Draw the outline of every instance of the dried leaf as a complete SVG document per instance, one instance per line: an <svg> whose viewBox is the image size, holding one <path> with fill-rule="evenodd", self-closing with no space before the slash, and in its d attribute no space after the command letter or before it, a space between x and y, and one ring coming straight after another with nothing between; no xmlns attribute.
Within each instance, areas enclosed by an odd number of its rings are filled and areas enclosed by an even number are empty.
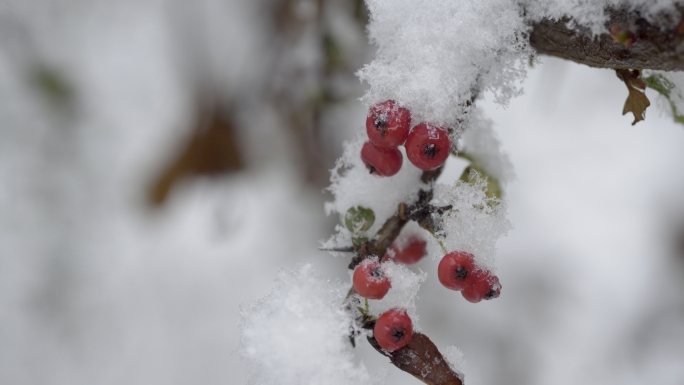
<svg viewBox="0 0 684 385"><path fill-rule="evenodd" d="M616 72L617 76L624 82L628 89L629 94L624 106L622 114L624 115L629 112L633 113L635 119L632 124L633 125L640 121L644 120L646 107L650 106L650 101L642 90L645 88L645 82L640 78L641 72L638 70L631 70L618 69Z"/></svg>
<svg viewBox="0 0 684 385"><path fill-rule="evenodd" d="M197 120L194 122L193 135L186 143L181 151L174 153L168 164L154 183L149 192L150 203L156 206L161 205L165 200L172 187L183 178L201 175L217 176L241 170L244 166L241 155L232 110L215 100L208 103L200 104Z"/></svg>
<svg viewBox="0 0 684 385"><path fill-rule="evenodd" d="M645 111L648 106L650 106L650 102L645 93L633 87L628 87L629 95L625 103L622 114L624 115L629 112L633 113L635 119L632 123L633 126L638 122L644 120L645 116Z"/></svg>
<svg viewBox="0 0 684 385"><path fill-rule="evenodd" d="M463 385L462 375L453 371L448 363L432 341L425 335L421 333L414 333L409 344L394 352L390 353L382 350L374 338L370 336L368 339L372 346L381 353L389 357L392 363L400 369L412 375L428 385Z"/></svg>

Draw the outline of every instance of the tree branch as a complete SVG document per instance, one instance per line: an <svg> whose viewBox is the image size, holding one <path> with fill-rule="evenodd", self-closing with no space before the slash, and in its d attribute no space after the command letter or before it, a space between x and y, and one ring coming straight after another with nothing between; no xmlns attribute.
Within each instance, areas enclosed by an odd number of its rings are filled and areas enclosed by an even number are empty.
<svg viewBox="0 0 684 385"><path fill-rule="evenodd" d="M530 44L538 53L570 60L593 67L619 69L647 69L673 71L684 70L684 19L680 19L684 11L684 5L676 5L679 14L676 20L673 15L662 14L652 23L643 18L638 11L621 8L612 8L607 10L608 17L605 33L593 38L589 29L581 27L567 28L573 21L568 18L557 20L546 19L532 24L532 30L530 34ZM630 35L629 42L623 43L616 41L610 32L613 27Z"/></svg>
<svg viewBox="0 0 684 385"><path fill-rule="evenodd" d="M368 337L369 342L378 352L389 357L391 362L400 369L412 375L426 384L431 385L463 385L462 379L460 375L452 370L450 366L434 344L428 337L421 333L414 333L409 343L405 346L394 352L387 352L382 349L373 337Z"/></svg>
<svg viewBox="0 0 684 385"><path fill-rule="evenodd" d="M435 226L431 219L431 214L435 212L440 213L451 208L451 206L437 207L430 205L433 195L432 183L438 178L442 171L443 166L431 171L424 171L421 177L421 181L430 186L427 190L420 190L416 204L408 206L404 203L400 204L396 214L389 218L378 232L376 238L360 245L350 263L349 268L353 269L365 259L373 255L382 257L409 220L414 220L424 227L434 232ZM409 344L392 353L384 351L378 344L374 337L368 337L369 343L380 353L390 358L391 362L398 368L414 376L426 384L431 385L462 385L461 375L453 371L436 346L427 336L421 333L414 333ZM352 312L352 304L350 299L356 292L353 286L347 295L346 310ZM372 328L375 321L369 322L366 317L362 317L357 320L363 328ZM350 334L350 342L354 345L355 333Z"/></svg>

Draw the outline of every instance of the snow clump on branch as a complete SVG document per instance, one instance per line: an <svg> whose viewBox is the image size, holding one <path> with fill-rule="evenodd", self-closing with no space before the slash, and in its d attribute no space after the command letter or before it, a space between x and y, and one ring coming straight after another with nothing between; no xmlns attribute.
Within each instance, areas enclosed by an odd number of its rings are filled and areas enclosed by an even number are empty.
<svg viewBox="0 0 684 385"><path fill-rule="evenodd" d="M532 53L525 35L528 28L523 19L520 8L516 2L506 0L484 1L422 0L367 0L371 16L368 29L371 41L377 48L375 59L358 72L359 77L370 85L370 89L362 100L368 105L390 99L411 110L414 121L423 121L444 126L453 126L468 109L471 100L482 90L489 90L493 92L498 102L505 105L511 97L520 93L519 83L525 76L526 60Z"/></svg>
<svg viewBox="0 0 684 385"><path fill-rule="evenodd" d="M240 321L241 337L240 354L249 361L251 369L249 383L264 385L312 385L316 384L349 385L377 384L382 379L371 376L362 364L355 365L348 338L351 322L350 315L342 307L348 287L338 282L327 281L316 274L311 264L305 264L296 270L279 272L275 287L271 293L257 302L242 308Z"/></svg>

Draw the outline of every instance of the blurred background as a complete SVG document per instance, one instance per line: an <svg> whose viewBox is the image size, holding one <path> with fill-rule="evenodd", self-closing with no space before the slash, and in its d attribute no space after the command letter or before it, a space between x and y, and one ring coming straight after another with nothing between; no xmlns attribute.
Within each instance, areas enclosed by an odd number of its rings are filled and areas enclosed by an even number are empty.
<svg viewBox="0 0 684 385"><path fill-rule="evenodd" d="M345 141L364 128L365 111L358 100L366 88L352 74L373 57L364 31L368 16L362 0L120 0L115 2L74 0L4 0L0 5L0 384L246 384L248 369L237 353L239 308L269 293L275 271L311 260L322 275L347 281L347 260L318 251L318 240L328 238L339 218L324 217L328 174ZM426 259L416 266L432 276L421 289L418 307L421 328L443 349L453 344L465 353L467 384L683 384L684 372L684 129L651 107L644 122L631 126L632 117L619 115L628 93L614 73L545 57L542 64L531 67L524 94L504 109L486 99L479 104L492 119L518 175L506 192L513 229L499 244L499 270L504 292L499 299L475 305L442 288L434 277L438 261ZM386 359L362 343L355 352L371 371L389 370L388 384L417 384L415 379L391 366ZM465 164L450 160L442 182L456 180Z"/></svg>

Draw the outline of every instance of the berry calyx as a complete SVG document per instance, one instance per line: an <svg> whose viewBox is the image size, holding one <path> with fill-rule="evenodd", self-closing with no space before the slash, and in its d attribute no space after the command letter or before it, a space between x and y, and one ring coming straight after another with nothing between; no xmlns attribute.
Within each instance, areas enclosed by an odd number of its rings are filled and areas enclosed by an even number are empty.
<svg viewBox="0 0 684 385"><path fill-rule="evenodd" d="M443 257L438 266L438 278L441 284L447 288L452 290L459 291L463 290L470 285L475 268L473 255L462 251L456 251L448 254Z"/></svg>
<svg viewBox="0 0 684 385"><path fill-rule="evenodd" d="M378 319L374 327L374 337L382 349L389 352L393 352L407 345L410 341L413 333L412 322L405 309L399 309L395 308L383 313Z"/></svg>
<svg viewBox="0 0 684 385"><path fill-rule="evenodd" d="M377 146L383 148L395 148L405 143L409 133L411 118L409 110L405 108L397 106L393 100L389 100L384 102L373 105L369 110L366 122L367 133L371 142Z"/></svg>
<svg viewBox="0 0 684 385"><path fill-rule="evenodd" d="M443 128L431 125L425 123L421 123L411 129L405 144L407 156L410 162L418 168L424 170L432 170L437 168L444 164L450 153L451 149L451 141L446 130Z"/></svg>
<svg viewBox="0 0 684 385"><path fill-rule="evenodd" d="M426 241L417 236L411 236L403 245L401 244L393 243L382 261L392 260L397 263L402 263L408 265L415 264L425 256L427 243Z"/></svg>
<svg viewBox="0 0 684 385"><path fill-rule="evenodd" d="M379 176L391 176L396 174L401 168L403 161L402 153L396 148L381 148L368 141L363 146L361 152L361 158L367 168L371 174Z"/></svg>
<svg viewBox="0 0 684 385"><path fill-rule="evenodd" d="M484 299L484 300L488 300L499 297L501 288L498 277L485 270L479 270L472 273L469 285L461 292L464 298L470 302L477 303Z"/></svg>
<svg viewBox="0 0 684 385"><path fill-rule="evenodd" d="M360 263L355 270L353 276L353 284L354 288L359 295L368 299L382 299L387 293L391 287L390 279L384 274L384 271L380 263L376 260L367 259Z"/></svg>

